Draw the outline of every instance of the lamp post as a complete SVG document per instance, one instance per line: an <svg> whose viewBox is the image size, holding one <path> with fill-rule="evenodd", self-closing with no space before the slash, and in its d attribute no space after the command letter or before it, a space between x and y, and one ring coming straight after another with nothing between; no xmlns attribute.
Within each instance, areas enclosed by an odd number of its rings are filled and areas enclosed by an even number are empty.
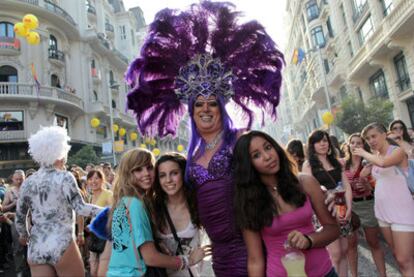
<svg viewBox="0 0 414 277"><path fill-rule="evenodd" d="M115 147L114 143L115 141L113 129L113 115L112 98L112 93L111 88L112 90L112 85L110 85L109 90L109 102L110 120L110 130L112 146L112 155L113 163L114 167L116 164L116 160Z"/></svg>

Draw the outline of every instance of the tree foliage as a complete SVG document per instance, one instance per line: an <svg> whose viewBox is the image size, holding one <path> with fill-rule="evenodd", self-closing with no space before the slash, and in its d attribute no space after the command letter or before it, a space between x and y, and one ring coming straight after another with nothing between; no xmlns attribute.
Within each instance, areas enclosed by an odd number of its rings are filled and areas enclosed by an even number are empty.
<svg viewBox="0 0 414 277"><path fill-rule="evenodd" d="M344 132L348 135L357 132L361 132L364 127L373 122L378 122L384 124L386 127L393 120L393 116L392 112L393 108L393 104L388 100L381 98L373 98L365 104L361 101L354 98L348 98L341 102L340 111L336 114L336 118L334 124L338 127Z"/></svg>
<svg viewBox="0 0 414 277"><path fill-rule="evenodd" d="M98 164L100 160L96 153L94 149L91 145L85 145L77 152L73 155L69 155L68 160L68 165L76 164L77 165L83 168L89 163Z"/></svg>

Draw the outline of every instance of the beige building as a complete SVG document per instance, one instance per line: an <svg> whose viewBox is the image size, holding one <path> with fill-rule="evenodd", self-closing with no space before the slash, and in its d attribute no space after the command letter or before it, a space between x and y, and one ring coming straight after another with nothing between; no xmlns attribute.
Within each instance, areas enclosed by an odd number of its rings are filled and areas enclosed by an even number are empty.
<svg viewBox="0 0 414 277"><path fill-rule="evenodd" d="M373 97L382 97L390 99L394 104L394 117L402 119L410 126L414 126L414 96L412 86L414 78L414 38L411 33L414 22L414 0L321 0L299 1L287 1L288 35L289 35L286 54L288 65L285 72L285 96L290 104L292 121L283 122L288 126L292 126L294 135L305 140L312 129L322 126L321 114L330 109L334 112L336 108L345 97L357 97L365 101ZM305 58L296 64L291 63L294 50L299 48L303 50Z"/></svg>
<svg viewBox="0 0 414 277"><path fill-rule="evenodd" d="M102 144L112 142L111 121L127 131L127 135L121 139L117 133L113 139L124 141L126 150L142 143L142 138L132 142L128 134L136 130L135 118L125 111L127 87L123 80L128 64L137 54L141 45L142 35L145 24L141 10L137 7L129 11L125 11L122 1L118 0L62 0L58 1L48 0L1 0L0 19L0 176L4 176L16 168L26 168L33 165L27 152L27 138L41 127L56 124L66 127L72 140L72 151L78 151L83 145L92 144L100 155L102 151ZM36 15L40 24L36 31L40 34L41 40L40 45L29 45L24 38L15 35L13 29L14 24L22 20L23 16L29 13ZM171 141L167 139L157 145L161 150L177 148L178 140ZM33 63L40 86L37 90L31 69ZM90 122L92 118L99 118L101 125L97 128L92 128ZM112 161L110 154L105 159Z"/></svg>

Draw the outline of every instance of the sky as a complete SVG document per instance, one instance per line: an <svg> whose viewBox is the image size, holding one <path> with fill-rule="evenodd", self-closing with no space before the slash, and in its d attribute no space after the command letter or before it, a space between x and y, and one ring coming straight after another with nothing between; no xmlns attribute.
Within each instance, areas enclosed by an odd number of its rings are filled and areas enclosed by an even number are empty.
<svg viewBox="0 0 414 277"><path fill-rule="evenodd" d="M255 19L259 21L266 29L269 34L281 49L284 49L286 38L283 25L283 19L285 12L286 0L222 0L225 1L229 1L236 5L236 9L244 13L246 20ZM125 8L127 9L138 6L143 10L145 19L147 24L152 22L156 13L160 10L167 7L172 8L184 9L198 0L123 0Z"/></svg>

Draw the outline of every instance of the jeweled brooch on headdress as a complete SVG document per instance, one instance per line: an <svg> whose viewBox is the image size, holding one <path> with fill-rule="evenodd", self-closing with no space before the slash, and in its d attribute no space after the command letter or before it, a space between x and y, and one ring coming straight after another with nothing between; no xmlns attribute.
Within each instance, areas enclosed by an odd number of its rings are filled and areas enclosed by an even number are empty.
<svg viewBox="0 0 414 277"><path fill-rule="evenodd" d="M207 98L211 95L220 95L224 98L226 102L231 98L234 93L232 86L233 75L231 70L227 70L218 58L214 59L210 54L199 54L186 65L181 68L175 81L176 86L175 93L181 102L188 103L189 99L200 95Z"/></svg>

